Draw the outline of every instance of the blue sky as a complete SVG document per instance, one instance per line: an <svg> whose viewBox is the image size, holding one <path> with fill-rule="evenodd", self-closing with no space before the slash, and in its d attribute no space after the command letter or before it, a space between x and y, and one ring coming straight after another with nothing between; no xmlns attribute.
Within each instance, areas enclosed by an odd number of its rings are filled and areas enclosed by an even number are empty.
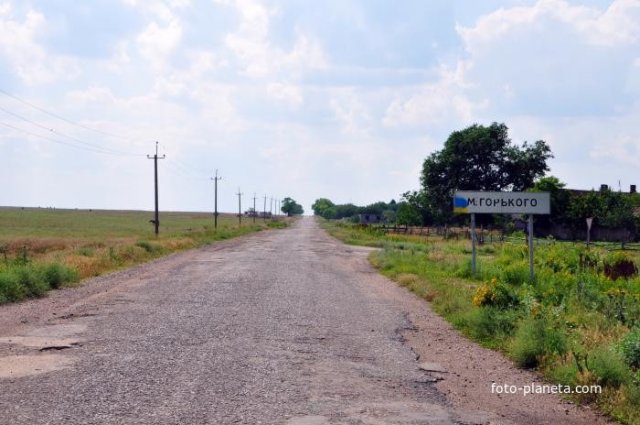
<svg viewBox="0 0 640 425"><path fill-rule="evenodd" d="M584 1L546 0L469 0L447 1L330 0L319 2L304 0L0 0L0 177L3 182L0 205L152 209L152 163L146 157L160 141L161 209L210 211L213 203L211 175L220 169L220 206L229 212L237 206L234 194L240 186L248 206L253 196L293 197L308 209L317 197L360 204L399 198L402 192L418 188L422 160L442 145L450 133L475 123L505 122L515 143L545 139L555 154L550 171L573 188L640 184L637 171L640 149L640 0Z"/></svg>

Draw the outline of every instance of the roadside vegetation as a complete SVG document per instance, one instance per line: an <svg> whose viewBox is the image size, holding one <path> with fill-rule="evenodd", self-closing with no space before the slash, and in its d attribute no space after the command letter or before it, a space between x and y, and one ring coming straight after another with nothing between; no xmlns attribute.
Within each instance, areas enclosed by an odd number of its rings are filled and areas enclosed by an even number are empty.
<svg viewBox="0 0 640 425"><path fill-rule="evenodd" d="M19 301L25 298L43 296L48 290L77 284L81 280L138 264L172 253L271 228L287 227L287 219L269 220L257 219L254 225L252 218L243 217L243 225L239 228L237 216L220 214L218 221L218 229L214 230L212 214L202 213L161 213L160 235L156 238L149 220L152 214L147 212L125 211L60 210L29 208L0 208L0 303Z"/></svg>
<svg viewBox="0 0 640 425"><path fill-rule="evenodd" d="M639 252L611 250L606 247L586 247L584 243L557 242L551 239L538 240L536 244L536 281L529 281L528 248L523 234L517 235L508 242L487 243L478 247L479 270L476 276L471 275L470 256L471 246L468 240L447 240L438 236L386 235L375 227L325 220L322 225L334 236L348 243L383 248L371 255L370 261L382 273L430 302L434 310L467 336L485 346L503 352L520 367L538 370L549 381L565 385L602 385L602 393L572 396L579 403L594 403L604 412L626 424L640 424L640 280L638 276Z"/></svg>

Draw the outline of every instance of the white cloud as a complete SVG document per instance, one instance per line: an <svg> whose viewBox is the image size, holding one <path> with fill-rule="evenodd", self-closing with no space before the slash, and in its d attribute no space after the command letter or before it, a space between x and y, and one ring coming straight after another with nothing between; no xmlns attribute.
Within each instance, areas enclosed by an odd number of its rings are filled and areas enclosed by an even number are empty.
<svg viewBox="0 0 640 425"><path fill-rule="evenodd" d="M218 1L223 4L235 7L242 19L236 31L226 36L226 45L243 67L244 74L252 78L268 77L283 69L295 75L306 69L323 69L327 67L326 55L318 42L311 39L299 30L292 49L288 52L272 44L269 34L271 16L276 12L269 9L258 1L253 0Z"/></svg>
<svg viewBox="0 0 640 425"><path fill-rule="evenodd" d="M150 62L157 67L161 66L167 58L178 46L182 37L182 25L177 19L173 19L164 26L160 26L157 22L152 22L137 36L137 41L141 54Z"/></svg>
<svg viewBox="0 0 640 425"><path fill-rule="evenodd" d="M148 15L165 22L169 22L175 19L175 11L191 6L191 0L123 0L126 5L136 8Z"/></svg>
<svg viewBox="0 0 640 425"><path fill-rule="evenodd" d="M328 61L325 53L319 43L309 39L308 37L301 33L299 33L294 46L291 52L285 55L284 59L284 63L289 65L294 68L319 69L326 69L328 66Z"/></svg>
<svg viewBox="0 0 640 425"><path fill-rule="evenodd" d="M640 144L637 137L633 137L629 135L621 135L619 136L608 140L606 144L594 147L589 153L591 158L598 161L603 160L613 160L620 163L624 163L635 166L640 162Z"/></svg>
<svg viewBox="0 0 640 425"><path fill-rule="evenodd" d="M573 5L563 0L539 0L535 5L501 9L480 18L470 27L457 26L457 31L469 56L465 57L464 79L473 89L468 93L490 99L490 110L496 113L575 116L601 114L615 114L618 109L627 107L631 99L628 89L629 67L636 57L631 52L640 49L640 0L615 0L606 11L591 7Z"/></svg>
<svg viewBox="0 0 640 425"><path fill-rule="evenodd" d="M292 106L296 106L297 107L303 104L304 100L302 89L300 87L293 84L283 83L272 83L267 86L267 91L270 96L275 99L286 103Z"/></svg>
<svg viewBox="0 0 640 425"><path fill-rule="evenodd" d="M468 49L473 52L494 41L505 37L509 33L531 27L542 21L549 20L560 22L574 30L591 43L599 45L607 45L623 43L636 43L640 35L640 0L614 0L608 9L604 11L595 8L571 4L564 0L540 0L532 6L516 7L505 9L500 9L479 19L473 27L466 27L458 26L457 30L463 39Z"/></svg>
<svg viewBox="0 0 640 425"><path fill-rule="evenodd" d="M42 84L62 79L70 80L80 74L79 62L75 59L67 57L50 55L36 40L46 32L47 23L43 14L32 9L28 10L22 22L14 17L10 3L4 3L1 8L0 21L0 52L8 61L10 66L15 74L28 85Z"/></svg>
<svg viewBox="0 0 640 425"><path fill-rule="evenodd" d="M475 102L470 99L466 93L467 86L463 80L465 63L460 62L454 71L445 68L441 69L441 76L437 81L424 84L416 88L414 93L394 99L387 109L383 122L384 126L393 127L408 125L431 125L435 124L444 125L461 122L469 124L474 120L478 112L486 107L487 101L483 100Z"/></svg>
<svg viewBox="0 0 640 425"><path fill-rule="evenodd" d="M129 43L125 40L121 40L114 45L112 49L111 57L104 61L102 65L106 69L110 72L118 74L122 74L127 66L131 64L131 58L129 52Z"/></svg>
<svg viewBox="0 0 640 425"><path fill-rule="evenodd" d="M336 118L341 125L341 130L343 134L354 136L359 136L359 138L367 138L370 134L372 127L373 120L368 106L364 103L359 94L350 89L344 90L336 90L330 101L330 105L334 113Z"/></svg>

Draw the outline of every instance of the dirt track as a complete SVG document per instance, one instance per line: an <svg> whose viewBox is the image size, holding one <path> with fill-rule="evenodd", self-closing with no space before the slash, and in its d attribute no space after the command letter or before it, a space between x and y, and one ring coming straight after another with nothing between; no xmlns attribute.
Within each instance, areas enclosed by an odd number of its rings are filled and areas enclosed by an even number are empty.
<svg viewBox="0 0 640 425"><path fill-rule="evenodd" d="M330 238L308 217L289 229L261 233L182 254L91 281L81 288L56 291L46 298L0 308L0 424L304 424L601 423L605 420L550 395L492 395L491 382L519 385L531 383L534 377L513 367L498 354L480 348L462 338L428 308L427 304L374 272L366 260L368 249L348 247ZM427 367L441 372L420 370L420 363L435 363Z"/></svg>

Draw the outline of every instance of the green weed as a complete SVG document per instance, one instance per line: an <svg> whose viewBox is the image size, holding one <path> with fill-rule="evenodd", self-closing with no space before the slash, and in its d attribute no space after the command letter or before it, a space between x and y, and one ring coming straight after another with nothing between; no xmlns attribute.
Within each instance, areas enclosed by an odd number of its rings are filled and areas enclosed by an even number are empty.
<svg viewBox="0 0 640 425"><path fill-rule="evenodd" d="M616 388L631 381L631 377L627 366L624 359L620 353L607 347L600 347L592 352L588 361L588 368L597 378L599 384Z"/></svg>

